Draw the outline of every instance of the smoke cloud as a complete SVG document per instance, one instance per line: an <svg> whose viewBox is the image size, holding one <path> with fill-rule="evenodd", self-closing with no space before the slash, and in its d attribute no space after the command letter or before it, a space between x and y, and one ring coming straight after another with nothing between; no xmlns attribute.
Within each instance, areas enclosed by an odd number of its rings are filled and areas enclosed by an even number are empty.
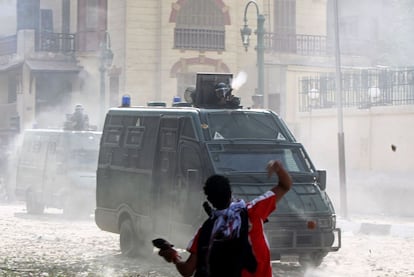
<svg viewBox="0 0 414 277"><path fill-rule="evenodd" d="M238 90L246 83L247 79L247 73L243 71L240 71L237 75L232 81L231 86L233 90Z"/></svg>

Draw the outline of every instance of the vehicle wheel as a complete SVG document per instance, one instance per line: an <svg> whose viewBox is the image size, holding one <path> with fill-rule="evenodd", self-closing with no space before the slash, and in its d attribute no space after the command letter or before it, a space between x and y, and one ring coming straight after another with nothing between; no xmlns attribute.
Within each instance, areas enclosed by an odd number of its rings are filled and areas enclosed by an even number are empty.
<svg viewBox="0 0 414 277"><path fill-rule="evenodd" d="M28 190L26 193L26 208L28 213L31 214L42 214L44 211L44 204L38 199L37 198L33 192L34 191Z"/></svg>
<svg viewBox="0 0 414 277"><path fill-rule="evenodd" d="M120 246L122 254L128 257L136 257L138 254L138 241L137 237L133 228L132 221L129 219L124 219L121 224L120 229Z"/></svg>
<svg viewBox="0 0 414 277"><path fill-rule="evenodd" d="M302 267L316 267L320 266L323 260L323 258L328 254L325 252L316 252L312 253L306 254L300 256L299 258L299 262Z"/></svg>

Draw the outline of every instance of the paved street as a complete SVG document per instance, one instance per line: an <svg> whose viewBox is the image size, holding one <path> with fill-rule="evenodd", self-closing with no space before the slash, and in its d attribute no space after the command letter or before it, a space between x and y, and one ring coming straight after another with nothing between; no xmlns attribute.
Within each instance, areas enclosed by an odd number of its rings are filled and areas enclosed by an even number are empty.
<svg viewBox="0 0 414 277"><path fill-rule="evenodd" d="M128 259L121 256L118 244L118 235L105 232L99 230L92 218L73 221L64 218L59 210L46 209L46 214L36 216L27 214L24 205L19 203L9 204L2 203L0 207L0 231L1 235L0 248L0 276L126 276L171 277L178 276L173 266L165 263L155 254L150 253L150 259ZM414 270L412 266L414 262L414 225L410 219L391 219L383 218L379 221L372 217L359 216L351 220L338 220L338 225L343 228L342 248L337 252L329 254L318 269L303 269L293 259L274 263L274 276L305 276L309 277L342 276L362 277L373 276L393 276L397 277L414 276Z"/></svg>

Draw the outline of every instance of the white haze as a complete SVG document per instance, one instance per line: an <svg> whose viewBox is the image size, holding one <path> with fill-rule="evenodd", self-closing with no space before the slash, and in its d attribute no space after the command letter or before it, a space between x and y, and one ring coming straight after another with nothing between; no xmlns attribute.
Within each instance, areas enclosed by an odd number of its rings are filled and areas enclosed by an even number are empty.
<svg viewBox="0 0 414 277"><path fill-rule="evenodd" d="M237 91L238 90L246 83L247 79L247 73L244 71L240 71L235 78L233 78L231 85L232 89Z"/></svg>
<svg viewBox="0 0 414 277"><path fill-rule="evenodd" d="M15 19L16 11L16 0L0 0L0 17L3 24L1 24L0 29L0 36L5 36L14 35L16 31L16 23Z"/></svg>

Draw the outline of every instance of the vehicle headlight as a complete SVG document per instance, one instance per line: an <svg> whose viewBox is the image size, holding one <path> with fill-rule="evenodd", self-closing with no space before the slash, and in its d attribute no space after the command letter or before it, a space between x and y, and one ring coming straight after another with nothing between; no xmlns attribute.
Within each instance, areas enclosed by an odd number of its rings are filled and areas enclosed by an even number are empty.
<svg viewBox="0 0 414 277"><path fill-rule="evenodd" d="M329 217L327 218L322 218L318 220L319 229L320 228L334 228L335 224L335 222L334 217Z"/></svg>

